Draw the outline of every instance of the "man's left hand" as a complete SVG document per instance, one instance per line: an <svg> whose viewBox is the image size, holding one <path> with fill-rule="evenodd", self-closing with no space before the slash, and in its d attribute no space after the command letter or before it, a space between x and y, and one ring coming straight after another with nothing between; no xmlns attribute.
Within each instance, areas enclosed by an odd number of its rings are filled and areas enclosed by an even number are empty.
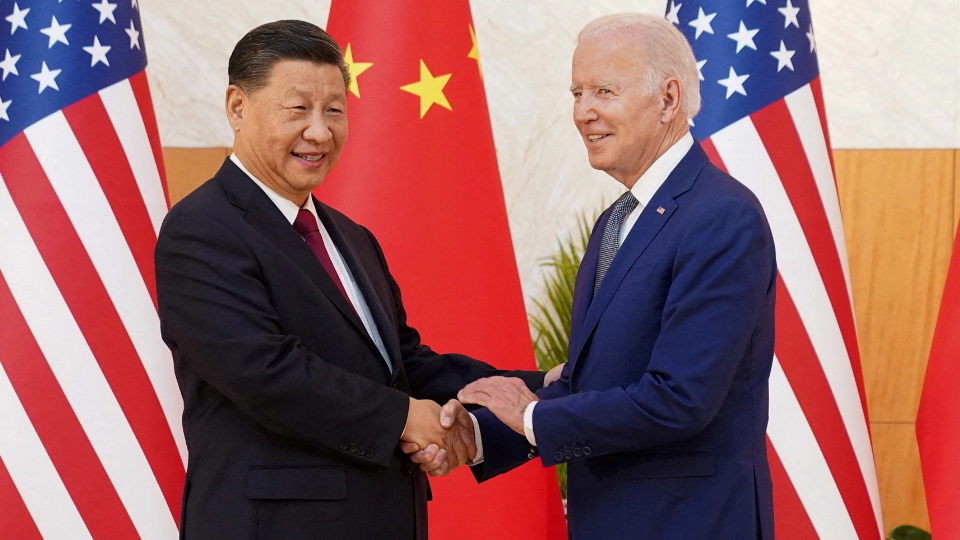
<svg viewBox="0 0 960 540"><path fill-rule="evenodd" d="M459 402L477 404L486 407L508 426L519 434L524 435L523 417L525 410L530 403L538 400L537 396L529 390L523 381L517 378L507 377L490 377L475 381L464 388L458 393Z"/></svg>

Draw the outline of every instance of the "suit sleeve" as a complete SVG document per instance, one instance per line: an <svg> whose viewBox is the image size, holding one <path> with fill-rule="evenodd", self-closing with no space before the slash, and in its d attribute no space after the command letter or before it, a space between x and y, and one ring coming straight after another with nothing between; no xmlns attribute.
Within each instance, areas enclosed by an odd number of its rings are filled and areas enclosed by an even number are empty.
<svg viewBox="0 0 960 540"><path fill-rule="evenodd" d="M542 388L545 376L545 372L518 370L510 371L498 369L491 365L464 355L452 353L440 355L421 342L420 333L408 324L398 284L391 275L381 248L372 233L367 231L376 251L393 295L399 329L399 339L404 368L414 396L419 399L430 399L442 404L455 397L461 388L478 379L495 376L518 377L534 392Z"/></svg>
<svg viewBox="0 0 960 540"><path fill-rule="evenodd" d="M164 222L155 251L159 312L165 341L182 363L266 429L304 442L345 459L383 465L388 463L405 425L409 402L405 394L327 363L322 358L304 348L296 336L284 334L263 280L257 259L242 240L216 219L197 213L178 212L176 207ZM346 450L348 440L376 449L373 457L359 456Z"/></svg>
<svg viewBox="0 0 960 540"><path fill-rule="evenodd" d="M555 464L564 449L580 446L590 446L592 456L639 450L690 437L703 430L718 412L746 353L762 307L775 283L775 258L773 242L766 220L757 206L741 198L726 197L716 201L693 222L679 246L674 265L674 276L665 302L661 331L654 346L647 371L638 382L627 387L585 392L543 401L534 410L534 426L544 466Z"/></svg>

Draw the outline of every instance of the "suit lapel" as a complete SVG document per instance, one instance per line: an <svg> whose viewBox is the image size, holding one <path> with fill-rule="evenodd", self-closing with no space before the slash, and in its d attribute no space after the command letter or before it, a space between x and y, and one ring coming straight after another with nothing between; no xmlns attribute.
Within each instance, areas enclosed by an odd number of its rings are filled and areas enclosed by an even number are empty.
<svg viewBox="0 0 960 540"><path fill-rule="evenodd" d="M246 211L244 220L262 234L282 251L319 289L357 330L366 336L366 331L352 307L302 238L269 198L228 158L216 175L222 184L231 203Z"/></svg>
<svg viewBox="0 0 960 540"><path fill-rule="evenodd" d="M397 366L400 360L399 340L393 329L393 325L384 308L363 265L345 238L341 230L337 226L324 205L314 198L315 206L319 216L350 271L373 318L379 334L393 366L393 372L397 373Z"/></svg>
<svg viewBox="0 0 960 540"><path fill-rule="evenodd" d="M586 342L596 327L601 316L609 304L627 273L637 260L646 250L679 206L675 199L690 189L701 171L708 162L708 158L699 143L695 143L644 208L623 244L618 251L588 308L578 336L576 348L571 351L570 359L575 360L579 358ZM585 287L592 290L594 282L581 283L578 272L577 292L585 296L590 293L579 290ZM597 254L603 231L598 222L599 230L595 230L591 237L591 244L597 238ZM591 274L595 276L598 255L591 261L593 268ZM589 263L585 256L583 264Z"/></svg>
<svg viewBox="0 0 960 540"><path fill-rule="evenodd" d="M568 361L575 362L581 348L580 337L582 333L582 327L593 297L593 285L595 281L603 232L609 219L611 212L608 208L601 216L595 225L590 237L585 253L578 270L575 285L571 316L571 333L569 341Z"/></svg>

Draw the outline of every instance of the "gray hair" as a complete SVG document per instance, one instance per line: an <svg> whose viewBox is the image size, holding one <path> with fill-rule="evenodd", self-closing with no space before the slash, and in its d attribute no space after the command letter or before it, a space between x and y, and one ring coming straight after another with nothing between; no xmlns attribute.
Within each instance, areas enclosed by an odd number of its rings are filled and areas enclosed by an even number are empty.
<svg viewBox="0 0 960 540"><path fill-rule="evenodd" d="M701 104L699 76L695 57L689 43L683 35L673 24L658 16L636 13L621 13L598 18L587 24L579 34L578 41L594 38L612 33L622 32L636 38L645 58L645 72L643 76L645 90L651 93L658 92L668 78L674 77L679 80L683 95L681 106L684 113L691 118L699 112Z"/></svg>

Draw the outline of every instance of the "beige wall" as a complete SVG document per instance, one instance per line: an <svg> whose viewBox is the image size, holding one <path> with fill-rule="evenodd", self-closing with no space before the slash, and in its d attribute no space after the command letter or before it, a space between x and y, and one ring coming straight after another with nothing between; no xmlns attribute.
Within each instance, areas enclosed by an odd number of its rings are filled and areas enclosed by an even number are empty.
<svg viewBox="0 0 960 540"><path fill-rule="evenodd" d="M903 523L929 527L914 426L921 388L960 209L960 173L956 166L960 150L836 150L837 177L849 251L851 277L870 418L886 530ZM212 175L230 151L225 148L164 148L172 204Z"/></svg>

